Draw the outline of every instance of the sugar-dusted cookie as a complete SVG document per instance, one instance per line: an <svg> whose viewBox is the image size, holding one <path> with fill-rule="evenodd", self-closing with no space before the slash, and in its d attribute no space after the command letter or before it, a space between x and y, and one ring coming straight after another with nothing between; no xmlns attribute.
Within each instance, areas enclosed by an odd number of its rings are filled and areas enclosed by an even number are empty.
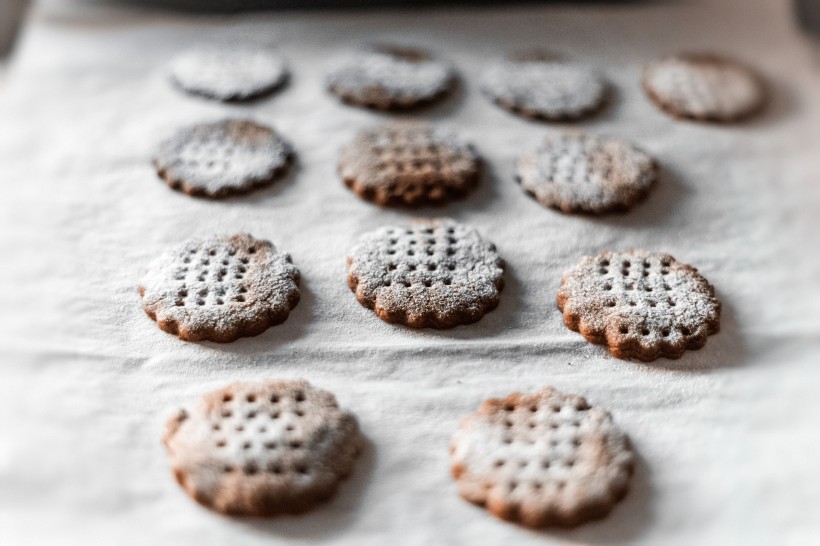
<svg viewBox="0 0 820 546"><path fill-rule="evenodd" d="M481 74L480 81L481 89L487 97L500 106L516 114L526 118L550 121L565 121L577 119L593 113L603 105L607 96L608 86L604 79L593 70L582 65L562 61L549 56L529 53L509 56L506 60L493 63Z"/></svg>
<svg viewBox="0 0 820 546"><path fill-rule="evenodd" d="M339 409L333 394L313 387L305 380L285 380L253 383L237 383L205 395L189 409L181 410L167 422L163 439L175 478L183 489L197 502L220 513L239 516L270 516L281 513L299 513L332 496L341 481L351 473L362 442L355 417Z"/></svg>
<svg viewBox="0 0 820 546"><path fill-rule="evenodd" d="M494 245L483 240L476 230L451 220L422 221L401 227L385 227L364 235L348 257L348 283L361 304L374 310L379 317L388 322L400 323L413 327L449 328L474 322L497 306L503 285L504 262L498 255Z"/></svg>
<svg viewBox="0 0 820 546"><path fill-rule="evenodd" d="M222 121L197 124L179 129L174 135L160 144L154 154L153 163L159 176L172 188L190 195L212 198L218 198L248 192L256 188L271 184L285 172L292 160L292 151L290 145L272 129L249 120L228 119Z"/></svg>
<svg viewBox="0 0 820 546"><path fill-rule="evenodd" d="M477 411L465 417L451 441L451 470L461 496L468 501L485 507L495 516L531 527L573 526L605 516L626 493L633 466L633 455L626 437L615 426L609 413L589 405L583 397L562 394L551 387L532 394L515 393L504 398L486 400Z"/></svg>
<svg viewBox="0 0 820 546"><path fill-rule="evenodd" d="M643 87L646 94L657 107L673 117L705 121L729 122L739 120L757 112L763 106L764 94L761 82L748 68L732 60L710 54L696 53L681 53L658 60L648 66L643 77Z"/></svg>
<svg viewBox="0 0 820 546"><path fill-rule="evenodd" d="M288 76L286 64L279 55L268 49L247 46L235 47L204 47L187 51L172 59L169 68L171 81L178 87L189 93L223 101L239 101L251 99L272 92L284 84Z"/></svg>
<svg viewBox="0 0 820 546"><path fill-rule="evenodd" d="M462 141L450 131L426 123L392 122L359 132L352 142L342 149L339 165L339 171L344 183L361 197L383 206L433 204L462 196L474 187L478 181L480 164L479 157L470 145Z"/></svg>
<svg viewBox="0 0 820 546"><path fill-rule="evenodd" d="M269 241L255 239L246 233L232 236L216 236L201 240L192 240L166 252L154 261L141 281L139 290L145 311L165 331L187 341L200 341L231 342L241 337L258 335L271 326L284 322L301 297L298 287L300 276L298 269L292 265L290 255L279 252Z"/></svg>
<svg viewBox="0 0 820 546"><path fill-rule="evenodd" d="M517 179L526 192L544 206L556 208L566 213L580 212L599 213L616 210L626 210L645 196L655 181L658 169L652 158L627 142L618 139L601 137L579 132L562 132L549 135L539 146L527 152L519 158Z"/></svg>
<svg viewBox="0 0 820 546"><path fill-rule="evenodd" d="M454 82L454 72L448 64L434 59L426 52L417 49L383 46L376 46L345 54L334 59L328 72L326 80L329 90L346 103L382 111L411 108L440 98L452 89Z"/></svg>
<svg viewBox="0 0 820 546"><path fill-rule="evenodd" d="M707 337L719 331L720 303L715 296L713 288L694 267L679 262L669 255L641 250L623 252L604 252L594 257L586 256L572 269L564 275L557 299L558 308L563 312L564 321L568 328L580 332L589 342L607 345L611 353L618 358L633 358L649 362L660 357L679 358L686 349L699 349L705 344Z"/></svg>

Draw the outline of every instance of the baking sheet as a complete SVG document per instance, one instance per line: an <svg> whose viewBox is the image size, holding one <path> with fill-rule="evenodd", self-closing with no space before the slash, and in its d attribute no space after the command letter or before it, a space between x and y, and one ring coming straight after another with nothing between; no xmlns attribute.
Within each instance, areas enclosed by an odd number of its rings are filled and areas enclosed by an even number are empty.
<svg viewBox="0 0 820 546"><path fill-rule="evenodd" d="M820 328L818 277L820 90L816 47L797 33L788 1L722 0L605 6L535 6L466 10L275 13L225 17L181 15L79 2L44 1L32 15L0 101L0 372L0 532L4 544L535 544L803 544L818 541L817 393ZM377 209L345 189L334 172L338 149L358 130L387 117L344 106L323 91L322 78L329 55L368 40L421 44L455 63L463 80L457 97L414 116L446 124L474 143L490 167L478 190L462 202L418 214L450 216L474 225L498 246L509 267L500 306L476 324L447 331L414 331L384 323L358 304L346 285L345 255L360 233L407 217L403 211ZM370 443L354 474L332 501L307 515L262 522L235 521L215 515L190 502L173 481L159 439L164 421L176 407L233 380L302 377L333 392L357 416ZM579 394L612 411L640 455L630 493L606 520L568 531L530 532L500 521L459 499L448 471L448 440L460 418L486 398L546 385ZM560 126L526 122L497 109L480 96L475 80L485 62L510 47L543 45L603 70L618 92L608 110L579 126L630 139L657 157L664 170L649 200L624 216L571 217L541 208L513 182L515 156ZM665 251L696 266L716 287L724 306L721 333L680 360L643 364L616 360L565 328L553 303L562 273L586 253L636 246ZM302 300L286 323L256 337L226 345L185 343L160 331L142 310L135 286L154 255L190 237L245 230L290 252L303 275ZM191 199L160 184L148 161L154 145L182 124L233 115L250 116L277 128L292 141L300 160L293 176L255 194L220 202ZM649 106L637 85L645 61L678 48L715 50L736 56L758 68L770 84L771 101L765 115L743 125L723 127L672 121ZM247 106L224 105L183 95L168 85L162 66L173 53L195 44L233 41L273 44L290 60L294 76L285 91Z"/></svg>

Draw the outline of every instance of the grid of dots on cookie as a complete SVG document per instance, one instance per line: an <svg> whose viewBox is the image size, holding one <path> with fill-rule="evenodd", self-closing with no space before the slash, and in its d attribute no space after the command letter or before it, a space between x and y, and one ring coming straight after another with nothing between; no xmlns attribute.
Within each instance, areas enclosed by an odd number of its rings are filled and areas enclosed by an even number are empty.
<svg viewBox="0 0 820 546"><path fill-rule="evenodd" d="M370 152L380 160L375 166L380 170L396 174L412 171L427 171L431 173L446 173L451 170L455 163L464 159L464 152L438 142L429 131L411 131L390 129L385 134L389 142L385 145L379 135L369 135Z"/></svg>
<svg viewBox="0 0 820 546"><path fill-rule="evenodd" d="M397 228L390 229L387 233L387 245L384 251L387 273L383 281L383 286L402 285L408 288L414 285L421 285L431 288L435 282L449 287L458 273L458 265L455 258L458 254L460 230L453 226L418 226L405 229Z"/></svg>
<svg viewBox="0 0 820 546"><path fill-rule="evenodd" d="M193 134L191 139L185 141L178 153L178 157L172 164L177 165L184 165L192 169L207 171L215 175L221 172L226 172L232 168L235 155L240 147L246 147L237 144L232 139L221 136L211 135L210 131L198 131Z"/></svg>
<svg viewBox="0 0 820 546"><path fill-rule="evenodd" d="M211 306L221 306L235 302L240 304L245 302L248 288L243 281L248 273L249 268L253 267L253 257L260 248L251 244L246 250L224 245L214 245L207 248L194 247L182 251L180 258L181 263L174 272L174 280L178 281L177 294L175 305L179 307L192 306L196 307Z"/></svg>
<svg viewBox="0 0 820 546"><path fill-rule="evenodd" d="M539 162L547 183L572 184L585 184L598 183L602 180L607 180L610 175L615 162L610 153L604 153L597 139L586 137L577 138L562 138L539 150ZM622 159L627 151L622 147L617 147Z"/></svg>
<svg viewBox="0 0 820 546"><path fill-rule="evenodd" d="M301 422L309 410L306 405L310 390L297 390L292 393L248 392L240 394L224 393L219 407L212 413L210 423L216 453L225 461L222 469L224 473L240 472L248 476L267 474L278 476L308 477L315 471L316 457L308 451L315 444L321 442L328 429L321 427L308 431ZM337 407L334 400L332 407ZM241 465L236 461L244 461Z"/></svg>

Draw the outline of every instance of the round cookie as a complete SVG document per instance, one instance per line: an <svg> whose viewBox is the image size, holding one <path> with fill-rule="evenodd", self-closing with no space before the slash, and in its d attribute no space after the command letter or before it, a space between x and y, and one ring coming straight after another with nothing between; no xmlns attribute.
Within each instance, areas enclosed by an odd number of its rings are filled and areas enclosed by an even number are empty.
<svg viewBox="0 0 820 546"><path fill-rule="evenodd" d="M292 151L290 145L272 129L249 120L228 119L216 122L197 124L179 129L173 136L161 143L154 154L153 163L159 176L172 188L192 196L219 198L244 193L272 183L284 174L292 160Z"/></svg>
<svg viewBox="0 0 820 546"><path fill-rule="evenodd" d="M393 323L400 323L417 328L429 327L442 329L475 322L498 305L500 292L503 287L504 262L498 255L494 245L483 240L476 230L450 220L436 220L415 223L405 227L384 227L364 235L348 257L348 284L361 304L374 310L381 319Z"/></svg>
<svg viewBox="0 0 820 546"><path fill-rule="evenodd" d="M647 67L643 77L643 88L649 99L660 109L673 117L704 121L729 122L739 120L757 112L763 105L764 94L761 83L749 69L732 60L709 54L681 53L654 62Z"/></svg>
<svg viewBox="0 0 820 546"><path fill-rule="evenodd" d="M485 95L501 107L525 118L548 121L568 121L584 117L599 109L605 102L608 86L601 76L594 71L578 64L559 61L545 56L529 54L509 57L505 60L492 64L481 74L480 81L481 88Z"/></svg>
<svg viewBox="0 0 820 546"><path fill-rule="evenodd" d="M189 409L180 411L167 422L163 437L174 476L182 488L197 502L220 513L238 516L270 516L282 513L299 513L332 496L341 481L351 473L362 442L355 417L340 410L332 393L313 387L304 379L250 383L236 383L206 395Z"/></svg>
<svg viewBox="0 0 820 546"><path fill-rule="evenodd" d="M451 441L451 470L461 496L468 501L484 507L497 517L535 528L551 526L570 527L605 516L626 493L633 466L633 455L626 437L615 426L609 413L589 405L583 397L562 394L551 387L532 394L513 394L502 399L487 399L477 411L465 417Z"/></svg>
<svg viewBox="0 0 820 546"><path fill-rule="evenodd" d="M165 331L187 341L231 342L241 337L258 335L271 326L284 322L301 297L298 287L300 276L298 269L292 265L290 255L279 252L269 241L255 239L246 233L232 236L217 236L202 240L192 240L166 252L154 261L141 281L139 290L145 311Z"/></svg>
<svg viewBox="0 0 820 546"><path fill-rule="evenodd" d="M563 132L547 136L540 146L522 155L518 161L518 181L527 193L542 205L555 208L567 213L581 212L600 213L617 210L624 211L646 196L657 177L657 166L651 157L628 143L617 139L605 138L577 132Z"/></svg>
<svg viewBox="0 0 820 546"><path fill-rule="evenodd" d="M243 101L273 92L284 84L288 76L286 64L280 56L267 49L247 47L211 47L189 50L175 57L169 65L170 79L179 88L189 93L221 101Z"/></svg>
<svg viewBox="0 0 820 546"><path fill-rule="evenodd" d="M464 195L476 186L479 178L480 160L472 147L458 139L456 135L439 127L424 123L392 122L359 132L352 142L342 149L339 165L339 171L344 184L361 197L382 206L434 204L441 203Z"/></svg>
<svg viewBox="0 0 820 546"><path fill-rule="evenodd" d="M445 63L435 60L426 52L417 49L380 46L359 50L336 58L332 63L326 79L328 89L346 103L383 111L406 109L437 100L452 89L454 81L454 73L451 67Z"/></svg>
<svg viewBox="0 0 820 546"><path fill-rule="evenodd" d="M714 289L693 267L679 262L669 255L638 250L622 252L604 252L594 257L586 256L572 269L564 275L557 299L558 308L563 312L564 321L569 329L580 332L589 342L607 345L611 353L618 358L633 358L644 361L651 361L663 357L675 359L681 357L685 350L699 349L704 345L708 336L718 332L721 306L714 294Z"/></svg>

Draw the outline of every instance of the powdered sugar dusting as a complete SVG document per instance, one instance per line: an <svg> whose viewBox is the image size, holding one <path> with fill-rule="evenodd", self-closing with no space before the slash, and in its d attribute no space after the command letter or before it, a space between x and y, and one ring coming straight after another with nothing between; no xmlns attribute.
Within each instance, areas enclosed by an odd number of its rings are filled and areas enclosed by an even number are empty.
<svg viewBox="0 0 820 546"><path fill-rule="evenodd" d="M622 140L605 138L578 132L564 132L548 136L540 146L523 155L518 162L518 178L523 188L543 205L558 208L566 212L582 211L597 212L627 208L648 192L656 177L656 164L648 155Z"/></svg>
<svg viewBox="0 0 820 546"><path fill-rule="evenodd" d="M607 344L615 356L653 360L661 356L677 358L687 349L699 348L704 344L708 335L716 333L719 327L720 304L714 295L714 289L693 267L678 262L669 255L638 250L623 252L604 252L595 257L586 257L565 275L558 297L558 303L568 327L581 332L589 341Z"/></svg>
<svg viewBox="0 0 820 546"><path fill-rule="evenodd" d="M249 99L275 89L283 84L288 75L287 67L283 59L272 51L266 49L243 46L243 47L203 48L187 51L172 60L169 67L170 77L175 84L189 92L224 101Z"/></svg>
<svg viewBox="0 0 820 546"><path fill-rule="evenodd" d="M155 260L150 266L140 285L144 308L162 329L189 341L208 340L222 342L232 341L239 337L259 334L270 326L283 322L299 299L299 271L293 266L289 255L281 253L269 241L257 240L246 234L230 236L217 236L202 240L193 240L167 252Z"/></svg>
<svg viewBox="0 0 820 546"><path fill-rule="evenodd" d="M506 61L490 65L481 76L481 88L492 99L506 108L531 117L542 117L548 119L566 119L579 117L597 108L603 101L606 91L606 85L603 79L592 70L575 64L559 62L521 61L523 62Z"/></svg>
<svg viewBox="0 0 820 546"><path fill-rule="evenodd" d="M497 305L501 288L504 264L492 244L484 241L474 229L450 220L414 223L406 227L385 227L364 235L349 256L349 282L360 303L375 310L380 317L390 322L399 322L416 327L446 328L475 321Z"/></svg>
<svg viewBox="0 0 820 546"><path fill-rule="evenodd" d="M238 120L231 119L210 123L198 124L180 129L171 137L160 144L155 153L154 162L159 174L173 187L190 194L217 197L248 191L256 187L271 183L286 167L292 154L291 147L272 129L249 120Z"/></svg>
<svg viewBox="0 0 820 546"><path fill-rule="evenodd" d="M563 394L550 387L533 394L514 394L503 399L494 399L484 402L479 410L465 418L451 441L451 469L458 483L460 493L466 500L488 506L496 515L535 527L558 524L574 525L608 510L625 491L631 471L633 458L625 437L613 423L611 416L603 410L592 407L581 397Z"/></svg>

